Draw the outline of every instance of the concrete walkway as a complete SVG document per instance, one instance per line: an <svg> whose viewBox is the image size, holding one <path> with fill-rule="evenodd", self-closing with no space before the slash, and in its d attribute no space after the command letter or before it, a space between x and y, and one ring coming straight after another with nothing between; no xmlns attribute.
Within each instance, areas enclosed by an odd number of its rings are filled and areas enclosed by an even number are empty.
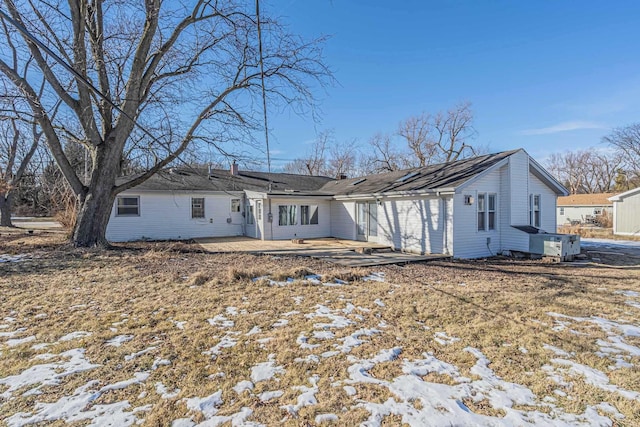
<svg viewBox="0 0 640 427"><path fill-rule="evenodd" d="M447 255L420 255L391 251L389 246L368 242L364 242L331 238L307 239L301 244L294 243L289 240L269 241L264 241L241 236L236 237L212 238L195 239L209 253L239 252L283 256L301 256L315 258L350 267L360 267L390 264L401 264L451 258ZM359 249L365 249L364 253L360 253Z"/></svg>

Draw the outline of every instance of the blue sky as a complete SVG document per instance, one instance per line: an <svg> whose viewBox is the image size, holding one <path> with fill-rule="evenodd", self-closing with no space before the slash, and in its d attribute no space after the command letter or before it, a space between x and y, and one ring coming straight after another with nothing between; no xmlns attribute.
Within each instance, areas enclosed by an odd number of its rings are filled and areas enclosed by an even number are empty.
<svg viewBox="0 0 640 427"><path fill-rule="evenodd" d="M540 160L555 152L601 146L600 139L612 128L640 120L640 54L637 47L640 36L640 2L623 1L605 2L581 1L413 1L391 2L386 1L274 0L260 3L262 8L283 18L295 33L308 37L331 35L326 45L326 62L334 72L338 84L321 94L322 119L319 123L287 113L270 112L272 157L287 159L302 155L320 130L333 129L339 141L358 140L362 146L376 132L395 132L400 121L414 115L446 109L461 101L469 101L473 104L478 143L489 146L491 152L521 147Z"/></svg>

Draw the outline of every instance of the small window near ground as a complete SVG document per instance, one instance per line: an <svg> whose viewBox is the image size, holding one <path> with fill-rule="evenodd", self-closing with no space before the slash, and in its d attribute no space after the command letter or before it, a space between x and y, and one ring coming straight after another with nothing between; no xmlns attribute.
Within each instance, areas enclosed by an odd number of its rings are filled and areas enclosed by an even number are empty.
<svg viewBox="0 0 640 427"><path fill-rule="evenodd" d="M240 200L241 199L231 199L231 212L240 212L240 206L241 208Z"/></svg>
<svg viewBox="0 0 640 427"><path fill-rule="evenodd" d="M117 197L117 210L116 212L117 216L139 216L140 212L139 197Z"/></svg>
<svg viewBox="0 0 640 427"><path fill-rule="evenodd" d="M318 225L318 205L301 205L301 225Z"/></svg>
<svg viewBox="0 0 640 427"><path fill-rule="evenodd" d="M296 205L280 205L279 208L279 226L287 226L296 225Z"/></svg>
<svg viewBox="0 0 640 427"><path fill-rule="evenodd" d="M488 194L488 229L491 230L495 230L496 228L496 198L497 198L496 194Z"/></svg>
<svg viewBox="0 0 640 427"><path fill-rule="evenodd" d="M203 198L192 198L191 201L192 218L204 218L205 216L205 199Z"/></svg>
<svg viewBox="0 0 640 427"><path fill-rule="evenodd" d="M483 231L486 229L485 224L485 214L486 210L485 201L485 194L478 194L477 207L477 227L478 231Z"/></svg>

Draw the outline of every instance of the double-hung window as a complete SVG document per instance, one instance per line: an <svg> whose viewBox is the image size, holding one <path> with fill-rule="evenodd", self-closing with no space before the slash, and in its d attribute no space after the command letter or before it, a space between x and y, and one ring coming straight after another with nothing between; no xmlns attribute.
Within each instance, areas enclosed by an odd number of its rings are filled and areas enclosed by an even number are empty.
<svg viewBox="0 0 640 427"><path fill-rule="evenodd" d="M478 231L484 231L486 223L485 219L486 209L486 202L484 193L479 193L477 199L477 227Z"/></svg>
<svg viewBox="0 0 640 427"><path fill-rule="evenodd" d="M541 196L538 194L531 194L529 202L530 212L530 225L537 227L541 227Z"/></svg>
<svg viewBox="0 0 640 427"><path fill-rule="evenodd" d="M296 225L297 221L296 214L296 205L279 205L279 226L287 226Z"/></svg>
<svg viewBox="0 0 640 427"><path fill-rule="evenodd" d="M496 230L496 194L488 194L488 209L487 213L488 217L488 230Z"/></svg>
<svg viewBox="0 0 640 427"><path fill-rule="evenodd" d="M191 201L191 210L192 218L204 218L205 216L205 199L203 198L192 198Z"/></svg>
<svg viewBox="0 0 640 427"><path fill-rule="evenodd" d="M318 205L300 205L301 215L301 225L318 225Z"/></svg>
<svg viewBox="0 0 640 427"><path fill-rule="evenodd" d="M132 197L119 196L117 199L117 203L116 216L140 216L140 209L139 196Z"/></svg>
<svg viewBox="0 0 640 427"><path fill-rule="evenodd" d="M231 212L240 212L241 210L241 200L239 199L231 199Z"/></svg>
<svg viewBox="0 0 640 427"><path fill-rule="evenodd" d="M497 224L497 195L494 193L478 193L477 198L477 230L479 231L496 230Z"/></svg>

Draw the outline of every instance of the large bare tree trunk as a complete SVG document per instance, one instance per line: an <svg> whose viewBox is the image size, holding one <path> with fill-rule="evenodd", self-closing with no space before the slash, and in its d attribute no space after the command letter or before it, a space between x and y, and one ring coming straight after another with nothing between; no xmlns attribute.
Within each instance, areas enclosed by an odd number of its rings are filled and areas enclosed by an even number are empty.
<svg viewBox="0 0 640 427"><path fill-rule="evenodd" d="M77 221L74 228L73 239L74 245L78 247L108 247L109 245L106 239L106 230L116 193L115 188L116 178L119 174L120 167L119 156L114 155L112 146L106 146L102 145L96 149L96 156L95 161L108 166L100 169L94 169L84 200L80 200L81 206L77 216Z"/></svg>
<svg viewBox="0 0 640 427"><path fill-rule="evenodd" d="M0 195L0 226L11 227L13 226L11 219L11 209L12 193L7 193L9 194L4 194Z"/></svg>

